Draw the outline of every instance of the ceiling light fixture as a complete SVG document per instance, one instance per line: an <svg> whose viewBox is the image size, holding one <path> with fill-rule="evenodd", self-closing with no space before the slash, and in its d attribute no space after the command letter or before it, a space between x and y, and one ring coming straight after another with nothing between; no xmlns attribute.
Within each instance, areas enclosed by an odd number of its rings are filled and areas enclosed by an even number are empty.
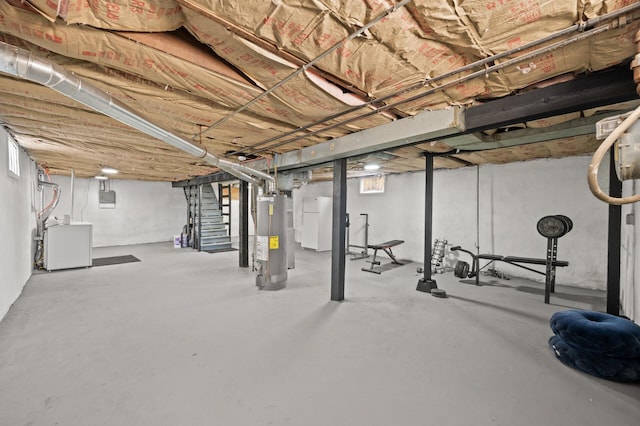
<svg viewBox="0 0 640 426"><path fill-rule="evenodd" d="M377 164L366 164L364 167L365 170L373 171L376 170L377 170L381 167Z"/></svg>
<svg viewBox="0 0 640 426"><path fill-rule="evenodd" d="M101 174L95 176L95 179L102 180L107 180L108 178L108 177Z"/></svg>
<svg viewBox="0 0 640 426"><path fill-rule="evenodd" d="M118 172L118 170L114 168L106 166L105 166L101 168L102 173L109 174L117 174Z"/></svg>

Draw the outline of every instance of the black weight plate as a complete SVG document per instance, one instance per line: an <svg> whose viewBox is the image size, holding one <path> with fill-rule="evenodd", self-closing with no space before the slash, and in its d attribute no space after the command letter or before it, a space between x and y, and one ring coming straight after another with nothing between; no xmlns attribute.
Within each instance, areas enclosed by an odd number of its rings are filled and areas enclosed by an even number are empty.
<svg viewBox="0 0 640 426"><path fill-rule="evenodd" d="M464 265L462 273L463 273L463 278L466 277L468 277L469 269L469 264L465 262Z"/></svg>
<svg viewBox="0 0 640 426"><path fill-rule="evenodd" d="M454 276L455 276L459 278L466 278L468 273L469 268L469 264L467 262L463 261L457 261L454 268Z"/></svg>
<svg viewBox="0 0 640 426"><path fill-rule="evenodd" d="M562 215L555 215L565 222L567 230L566 229L566 233L568 233L572 230L573 226L573 222L572 221L568 216Z"/></svg>
<svg viewBox="0 0 640 426"><path fill-rule="evenodd" d="M435 288L431 290L431 295L435 297L444 298L448 297L447 296L446 291L442 289Z"/></svg>
<svg viewBox="0 0 640 426"><path fill-rule="evenodd" d="M556 216L545 216L538 221L537 225L537 229L540 234L544 237L549 238L557 238L563 236L567 231L567 225L560 217Z"/></svg>

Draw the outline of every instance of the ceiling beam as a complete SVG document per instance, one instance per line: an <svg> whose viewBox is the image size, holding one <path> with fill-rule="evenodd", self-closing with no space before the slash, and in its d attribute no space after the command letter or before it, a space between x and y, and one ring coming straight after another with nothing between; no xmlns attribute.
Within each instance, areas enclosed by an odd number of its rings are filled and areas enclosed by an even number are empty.
<svg viewBox="0 0 640 426"><path fill-rule="evenodd" d="M484 104L467 108L464 115L464 120L467 132L475 132L503 127L510 125L559 115L638 99L632 71L626 66L621 66L611 70L591 74L565 82L490 101Z"/></svg>
<svg viewBox="0 0 640 426"><path fill-rule="evenodd" d="M326 142L276 155L269 163L262 159L242 163L257 170L273 170L274 166L280 171L308 168L336 160L419 143L437 140L462 150L478 150L512 146L558 139L595 132L595 117L583 118L547 128L527 129L495 134L491 136L481 135L481 131L554 116L638 99L632 74L625 65L611 70L595 73L562 83L491 101L481 105L466 108L456 107L441 110L427 111L380 126L344 136Z"/></svg>
<svg viewBox="0 0 640 426"><path fill-rule="evenodd" d="M364 130L315 145L276 155L269 166L282 170L286 170L322 164L330 161L412 144L428 140L438 139L464 131L464 124L462 120L462 107L452 107L446 109L423 112L414 116L401 119L373 128ZM265 170L267 166L266 159L243 163L259 170Z"/></svg>
<svg viewBox="0 0 640 426"><path fill-rule="evenodd" d="M624 111L609 111L596 114L589 117L583 117L571 120L555 125L538 128L527 128L498 133L491 135L483 135L481 140L475 141L463 138L465 135L458 137L454 137L444 140L443 142L453 147L462 151L472 151L503 148L561 139L590 134L595 134L595 127L597 122L605 118L624 113Z"/></svg>

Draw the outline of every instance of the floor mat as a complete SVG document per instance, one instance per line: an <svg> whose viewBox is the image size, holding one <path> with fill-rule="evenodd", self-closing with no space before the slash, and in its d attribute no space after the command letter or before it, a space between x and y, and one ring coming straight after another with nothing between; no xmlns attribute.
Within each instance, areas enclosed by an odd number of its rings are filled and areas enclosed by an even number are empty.
<svg viewBox="0 0 640 426"><path fill-rule="evenodd" d="M92 259L92 267L100 266L120 264L124 263L137 262L141 260L132 255L123 255L121 256L117 256L100 258L96 258Z"/></svg>
<svg viewBox="0 0 640 426"><path fill-rule="evenodd" d="M230 251L237 251L238 249L231 247L229 248L218 249L210 250L201 250L208 253L210 253L229 252Z"/></svg>
<svg viewBox="0 0 640 426"><path fill-rule="evenodd" d="M372 271L370 266L361 269L364 271L365 269L369 272L380 273L393 269L412 263L412 260L399 259L398 262L400 263L394 263L390 261L383 260L383 264L378 266L374 266Z"/></svg>

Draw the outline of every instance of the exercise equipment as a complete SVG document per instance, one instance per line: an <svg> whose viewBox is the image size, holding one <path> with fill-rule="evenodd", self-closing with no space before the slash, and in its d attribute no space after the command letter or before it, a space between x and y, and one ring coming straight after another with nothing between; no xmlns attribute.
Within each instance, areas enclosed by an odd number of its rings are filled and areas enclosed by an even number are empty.
<svg viewBox="0 0 640 426"><path fill-rule="evenodd" d="M588 374L610 380L625 382L633 382L640 381L640 326L627 319L600 312L581 310L568 310L554 313L550 320L550 326L555 335L550 338L548 343L554 354L563 364Z"/></svg>
<svg viewBox="0 0 640 426"><path fill-rule="evenodd" d="M391 263L399 265L405 264L397 260L392 251L391 248L400 245L405 242L402 240L391 240L382 243L376 244L371 244L366 246L374 250L372 261L366 261L372 265L368 268L362 268L362 271L375 273L377 274L381 274L382 270L378 269L374 267L382 263L376 260L378 250L383 250L391 259Z"/></svg>
<svg viewBox="0 0 640 426"><path fill-rule="evenodd" d="M476 285L480 285L479 280L479 271L496 261L500 261L506 263L546 276L545 285L545 303L549 304L549 293L555 291L555 267L565 267L569 265L568 261L563 261L551 258L549 251L547 259L512 256L506 256L491 254L475 254L458 246L455 246L450 249L452 252L461 251L470 255L473 259L471 269L468 263L464 261L457 261L454 270L454 275L459 278L476 278ZM525 264L544 265L548 266L544 272L522 265ZM489 260L489 262L481 268L479 266L480 259Z"/></svg>
<svg viewBox="0 0 640 426"><path fill-rule="evenodd" d="M570 264L566 261L557 260L557 240L572 230L573 224L569 217L562 215L553 215L551 216L545 216L538 221L536 226L538 231L542 236L547 238L547 255L545 259L514 256L506 256L491 254L475 254L458 246L452 247L451 251L461 251L469 254L472 258L472 263L471 270L469 270L469 263L462 261L457 261L454 270L454 275L459 278L476 278L476 285L479 285L479 271L496 261L504 262L545 276L545 296L544 303L548 304L550 300L550 293L555 292L555 287L556 267L565 267ZM545 265L545 273L523 265L524 264ZM479 266L479 259L489 260L489 262L481 268Z"/></svg>
<svg viewBox="0 0 640 426"><path fill-rule="evenodd" d="M446 239L436 239L433 245L431 262L431 270L433 273L444 272L444 268L441 267L445 252L445 247L448 242Z"/></svg>
<svg viewBox="0 0 640 426"><path fill-rule="evenodd" d="M537 230L543 237L550 238L558 238L567 234L573 227L571 219L563 215L554 215L550 216L546 216L540 219L537 223Z"/></svg>
<svg viewBox="0 0 640 426"><path fill-rule="evenodd" d="M437 288L435 288L430 291L430 292L432 296L440 298L446 298L447 296L447 294L445 290Z"/></svg>
<svg viewBox="0 0 640 426"><path fill-rule="evenodd" d="M364 216L364 222L365 220L364 229L364 245L362 246L360 245L350 244L349 234L350 222L349 217L349 213L347 213L347 220L346 225L347 229L346 234L346 240L347 250L346 254L351 255L351 260L356 260L369 257L368 250L369 247L368 242L368 230L369 226L367 213L361 213L360 216ZM363 249L359 253L355 253L351 251L351 247Z"/></svg>

